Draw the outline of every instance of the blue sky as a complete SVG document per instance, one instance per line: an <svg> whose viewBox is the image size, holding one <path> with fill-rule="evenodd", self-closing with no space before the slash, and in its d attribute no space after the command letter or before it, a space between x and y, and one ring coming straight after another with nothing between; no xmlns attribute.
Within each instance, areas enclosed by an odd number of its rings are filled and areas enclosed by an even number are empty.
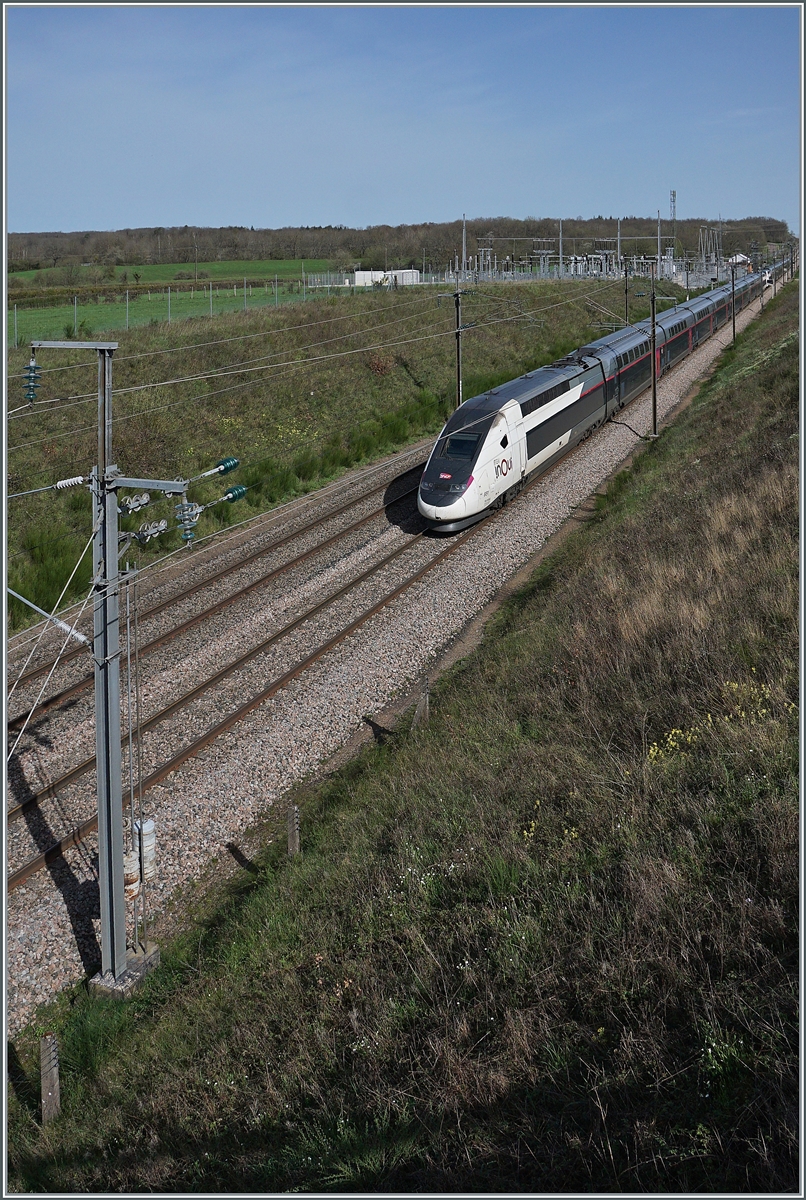
<svg viewBox="0 0 806 1200"><path fill-rule="evenodd" d="M470 217L669 215L669 190L676 188L678 218L774 216L800 232L801 11L799 5L633 6L138 6L6 5L6 228L13 232L185 225L392 225Z"/></svg>

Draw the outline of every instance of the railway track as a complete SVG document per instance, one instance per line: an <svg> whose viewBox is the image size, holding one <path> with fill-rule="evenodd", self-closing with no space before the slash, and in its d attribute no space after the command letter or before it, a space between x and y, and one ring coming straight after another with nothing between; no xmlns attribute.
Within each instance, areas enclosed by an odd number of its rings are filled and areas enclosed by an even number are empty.
<svg viewBox="0 0 806 1200"><path fill-rule="evenodd" d="M420 462L391 481L387 481L329 513L328 518L342 513L382 491L387 493L383 502L344 527L222 599L149 641L141 652L155 650L188 629L197 626L241 598L347 538L373 519L408 501L409 507L417 486L397 486L422 467ZM157 710L141 723L141 734L147 733L262 655L268 650L399 557L422 538L419 533L335 590L331 589L319 602L307 607L296 617L168 704ZM24 817L33 841L41 843L38 833L64 822L66 813L81 807L81 801L64 795L71 786L94 770L95 760L92 755L53 779L45 787L33 792L24 781L24 772L16 770L17 791L25 796L7 811L7 823L12 826ZM13 871L9 879L10 890L52 860L68 845L74 844L93 828L96 818L92 816L71 829ZM281 675L281 681L258 693L258 699L238 707L245 713L280 688L306 665L327 652L322 650L307 656L300 668L297 663ZM92 677L84 677L40 706L36 711L42 717L50 709L65 703L92 683ZM247 556L251 562L321 523L321 518L316 518L294 532ZM148 776L148 787L166 776L162 765ZM40 820L42 806L47 800L55 811ZM8 846L10 859L18 859L13 836ZM174 767L189 756L181 750L169 761L176 760ZM165 609L170 601L149 607L149 613ZM201 738L199 746L209 743L216 735ZM223 577L231 568L215 572L215 578ZM210 581L210 575L207 580L194 586L194 592ZM233 721L225 720L220 729L228 728ZM340 640L338 633L333 644Z"/></svg>
<svg viewBox="0 0 806 1200"><path fill-rule="evenodd" d="M430 559L346 625L202 734L184 746L142 781L143 793L165 779L189 759L212 743L225 732L309 668L457 550L479 529L474 526L433 555ZM231 664L152 717L141 729L152 728L214 686L224 677L260 654L272 644L412 548L424 535L420 532L376 565L304 614L291 624L251 651L240 661ZM11 873L6 881L9 893L97 828L97 815L93 815ZM84 763L55 782L51 789L46 789L9 812L9 818L18 818L52 792L91 770L95 759Z"/></svg>
<svg viewBox="0 0 806 1200"><path fill-rule="evenodd" d="M280 575L301 565L316 554L335 544L346 535L358 529L416 490L415 486L390 499L335 533L220 599L140 646L140 655L147 655L188 630L197 626L256 589L267 584ZM235 565L229 564L183 588L182 593L149 605L140 611L139 620L145 622L178 605L183 605L193 596L303 537L325 523L335 519L390 487L388 480L322 515L318 515L284 536L240 557ZM72 684L40 702L33 710L26 708L7 721L9 733L18 730L29 716L32 721L93 685L93 673L87 673ZM54 665L55 658L51 657L20 674L16 686L22 689L46 675ZM78 647L62 655L60 660L62 668L87 657L87 649ZM404 471L400 478L421 470L425 463L420 462Z"/></svg>
<svg viewBox="0 0 806 1200"><path fill-rule="evenodd" d="M172 640L209 620L254 591L267 585L280 576L300 566L316 555L334 545L404 499L414 495L418 489L416 485L352 522L346 527L282 564L267 571L227 596L144 643L139 649L140 658L149 655ZM27 712L21 712L8 722L9 733L18 730L30 716L31 722L91 687L94 681L94 674L88 673L74 683L49 697ZM269 554L292 539L295 534L247 556L238 566L243 566ZM140 621L161 612L176 602L171 600L153 606L140 614ZM182 599L232 572L228 568L217 573L205 582L196 584ZM42 675L49 667L41 666L27 677L33 679ZM87 656L83 648L71 654ZM344 506L337 511L338 515L352 505ZM311 522L304 530L310 529L316 522ZM372 491L385 490L385 485ZM411 471L421 469L421 463Z"/></svg>

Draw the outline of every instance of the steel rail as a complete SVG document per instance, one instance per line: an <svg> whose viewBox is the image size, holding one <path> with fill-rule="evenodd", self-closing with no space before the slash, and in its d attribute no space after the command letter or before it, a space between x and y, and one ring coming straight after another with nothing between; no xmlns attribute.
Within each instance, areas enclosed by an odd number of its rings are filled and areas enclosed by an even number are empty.
<svg viewBox="0 0 806 1200"><path fill-rule="evenodd" d="M478 531L480 525L474 525L451 542L449 546L338 633L283 674L265 689L250 699L192 742L143 780L142 791L149 790L280 690L349 636L461 546ZM32 875L59 857L72 845L76 845L97 828L97 815L90 818L50 847L25 863L7 878L7 892L12 892ZM405 549L424 535L420 534L407 543Z"/></svg>
<svg viewBox="0 0 806 1200"><path fill-rule="evenodd" d="M298 566L412 494L418 490L416 486L407 490L303 553L273 569L199 613L146 643L140 648L140 657L144 656L224 610L228 606L292 568ZM8 722L9 733L15 731L29 716L33 720L92 686L95 675L89 674L40 703L31 713L19 714ZM269 552L263 549L238 563L235 568L226 568L205 581L205 585ZM177 602L173 599L152 608L143 617ZM361 499L365 499L390 485L386 484L367 493ZM203 585L197 585L177 599L183 600ZM271 546L271 550L298 535L296 533ZM338 515L352 505L346 505L333 515ZM306 530L319 522L312 522Z"/></svg>
<svg viewBox="0 0 806 1200"><path fill-rule="evenodd" d="M395 480L374 487L356 499L346 502L325 515L317 517L276 541L249 554L233 566L227 566L186 589L180 596L171 597L143 610L140 615L141 620L151 617L194 594L228 574L285 545L290 541L327 521L340 515L344 512L390 486ZM20 677L17 685L22 685L42 676L51 668L55 660L51 659L41 665L30 670ZM81 648L77 648L60 657L63 664L73 660L86 652ZM419 463L405 470L397 479L422 468L425 463ZM14 726L9 721L9 730ZM18 721L22 718L14 718Z"/></svg>
<svg viewBox="0 0 806 1200"><path fill-rule="evenodd" d="M252 647L237 659L221 668L215 673L140 723L140 733L145 732L155 727L175 712L189 704L205 692L242 667L351 590L394 560L422 537L421 532L397 548L336 591L330 594L258 644ZM92 755L41 790L6 812L7 824L18 819L31 809L38 806L43 799L53 799L68 785L93 769L96 764L96 757ZM126 745L128 734L121 738L121 746ZM138 738L134 735L135 744Z"/></svg>

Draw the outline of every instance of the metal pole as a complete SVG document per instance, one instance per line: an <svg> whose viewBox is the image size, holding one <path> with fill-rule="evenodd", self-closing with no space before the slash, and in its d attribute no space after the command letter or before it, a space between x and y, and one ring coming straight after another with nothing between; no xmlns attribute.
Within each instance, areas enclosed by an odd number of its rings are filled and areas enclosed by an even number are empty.
<svg viewBox="0 0 806 1200"><path fill-rule="evenodd" d="M657 400L656 357L656 317L655 284L654 264L650 264L651 284L650 300L651 304L651 370L652 385L651 389L652 407L652 437L656 439L658 435L657 426Z"/></svg>
<svg viewBox="0 0 806 1200"><path fill-rule="evenodd" d="M735 264L731 264L731 288L732 310L732 341L735 346L736 334L735 309Z"/></svg>
<svg viewBox="0 0 806 1200"><path fill-rule="evenodd" d="M625 278L625 326L629 324L629 310L628 287L628 269L625 264L624 274Z"/></svg>
<svg viewBox="0 0 806 1200"><path fill-rule="evenodd" d="M127 288L126 293L126 328L128 332L129 326L129 292Z"/></svg>
<svg viewBox="0 0 806 1200"><path fill-rule="evenodd" d="M658 280L660 280L661 274L661 211L659 208L657 211L657 274Z"/></svg>
<svg viewBox="0 0 806 1200"><path fill-rule="evenodd" d="M18 344L17 323L17 306L15 303L14 308L14 347L16 348Z"/></svg>
<svg viewBox="0 0 806 1200"><path fill-rule="evenodd" d="M275 291L275 306L279 305L278 304L278 282L277 275L275 275L274 287Z"/></svg>
<svg viewBox="0 0 806 1200"><path fill-rule="evenodd" d="M123 858L119 648L118 512L112 461L112 349L99 349L98 390L98 466L93 475L95 518L98 526L93 545L95 588L93 656L95 673L99 880L101 929L102 974L110 972L117 980L126 968L126 942Z"/></svg>
<svg viewBox="0 0 806 1200"><path fill-rule="evenodd" d="M559 222L559 276L561 280L563 276L563 246L562 223L562 219Z"/></svg>
<svg viewBox="0 0 806 1200"><path fill-rule="evenodd" d="M247 286L246 288L247 282L245 277L244 280L244 311L247 312Z"/></svg>
<svg viewBox="0 0 806 1200"><path fill-rule="evenodd" d="M456 381L457 409L462 403L462 373L461 350L461 291L458 287L455 296L456 318Z"/></svg>
<svg viewBox="0 0 806 1200"><path fill-rule="evenodd" d="M168 298L168 324L171 320L171 290L169 286L167 290Z"/></svg>

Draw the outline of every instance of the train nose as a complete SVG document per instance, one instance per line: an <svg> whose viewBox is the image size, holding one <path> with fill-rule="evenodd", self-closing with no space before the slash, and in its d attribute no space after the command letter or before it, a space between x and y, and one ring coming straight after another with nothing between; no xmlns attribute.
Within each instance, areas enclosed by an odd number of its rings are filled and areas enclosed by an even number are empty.
<svg viewBox="0 0 806 1200"><path fill-rule="evenodd" d="M466 509L465 497L459 497L449 505L435 505L424 500L421 493L418 493L418 511L429 520L438 522L445 521L452 521L465 515Z"/></svg>

